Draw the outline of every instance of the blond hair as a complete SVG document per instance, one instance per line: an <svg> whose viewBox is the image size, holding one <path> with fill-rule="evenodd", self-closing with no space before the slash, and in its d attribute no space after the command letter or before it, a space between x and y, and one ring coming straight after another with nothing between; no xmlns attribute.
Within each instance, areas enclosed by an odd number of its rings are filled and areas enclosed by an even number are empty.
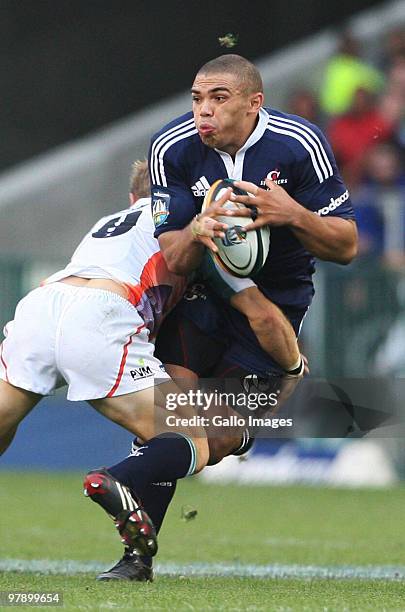
<svg viewBox="0 0 405 612"><path fill-rule="evenodd" d="M133 162L131 168L131 172L130 176L129 189L132 194L138 198L150 197L150 182L149 175L148 164L147 160L137 160Z"/></svg>

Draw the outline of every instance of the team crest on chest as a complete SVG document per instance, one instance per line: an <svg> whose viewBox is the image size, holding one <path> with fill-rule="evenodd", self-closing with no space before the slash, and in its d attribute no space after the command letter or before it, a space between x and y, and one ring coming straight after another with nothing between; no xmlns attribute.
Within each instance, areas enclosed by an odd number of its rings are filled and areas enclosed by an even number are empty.
<svg viewBox="0 0 405 612"><path fill-rule="evenodd" d="M271 180L275 182L275 183L279 185L283 184L287 184L288 180L287 178L283 178L281 175L281 171L277 168L269 171L266 177L266 178ZM261 186L266 186L264 178L260 183Z"/></svg>

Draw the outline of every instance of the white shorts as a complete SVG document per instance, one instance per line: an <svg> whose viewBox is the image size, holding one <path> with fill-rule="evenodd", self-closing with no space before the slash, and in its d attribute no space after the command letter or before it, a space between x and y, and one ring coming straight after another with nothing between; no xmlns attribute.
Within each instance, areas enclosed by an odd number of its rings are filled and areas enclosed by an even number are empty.
<svg viewBox="0 0 405 612"><path fill-rule="evenodd" d="M57 387L68 384L67 398L74 401L95 399L126 394L153 386L169 379L160 361L154 357L154 345L149 342L149 332L134 306L117 294L107 291L73 286L58 282L35 289L18 303L14 320L7 324L4 331L5 339L0 347L0 378L18 387L43 395L50 395Z"/></svg>

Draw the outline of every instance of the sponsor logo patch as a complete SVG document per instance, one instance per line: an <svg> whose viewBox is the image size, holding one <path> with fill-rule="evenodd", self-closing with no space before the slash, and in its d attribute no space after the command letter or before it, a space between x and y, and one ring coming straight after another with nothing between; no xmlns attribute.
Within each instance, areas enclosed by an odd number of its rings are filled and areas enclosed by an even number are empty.
<svg viewBox="0 0 405 612"><path fill-rule="evenodd" d="M150 366L141 366L130 371L130 376L135 380L148 377L153 376L153 372Z"/></svg>
<svg viewBox="0 0 405 612"><path fill-rule="evenodd" d="M170 195L159 191L157 191L152 193L152 213L154 224L156 228L160 226L165 223L170 213L169 209L170 203Z"/></svg>
<svg viewBox="0 0 405 612"><path fill-rule="evenodd" d="M336 198L331 197L330 199L330 203L327 205L321 208L315 213L319 215L319 216L323 216L328 214L333 211L346 201L347 201L349 197L349 193L347 189L344 193Z"/></svg>

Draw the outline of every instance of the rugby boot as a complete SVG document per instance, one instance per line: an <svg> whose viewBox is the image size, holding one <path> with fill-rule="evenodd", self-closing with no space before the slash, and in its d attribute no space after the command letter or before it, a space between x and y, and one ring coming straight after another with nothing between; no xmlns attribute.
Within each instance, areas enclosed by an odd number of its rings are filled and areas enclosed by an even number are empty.
<svg viewBox="0 0 405 612"><path fill-rule="evenodd" d="M90 498L101 506L114 521L116 527L121 537L121 542L127 547L139 555L146 556L155 556L158 547L155 528L149 516L141 506L138 500L133 497L129 488L117 481L106 469L102 468L97 470L92 470L86 476L84 482L84 495Z"/></svg>
<svg viewBox="0 0 405 612"><path fill-rule="evenodd" d="M98 581L104 581L121 580L128 581L151 582L153 581L153 571L152 567L145 564L142 560L139 555L129 548L126 548L123 557L110 569L98 575L96 579Z"/></svg>

